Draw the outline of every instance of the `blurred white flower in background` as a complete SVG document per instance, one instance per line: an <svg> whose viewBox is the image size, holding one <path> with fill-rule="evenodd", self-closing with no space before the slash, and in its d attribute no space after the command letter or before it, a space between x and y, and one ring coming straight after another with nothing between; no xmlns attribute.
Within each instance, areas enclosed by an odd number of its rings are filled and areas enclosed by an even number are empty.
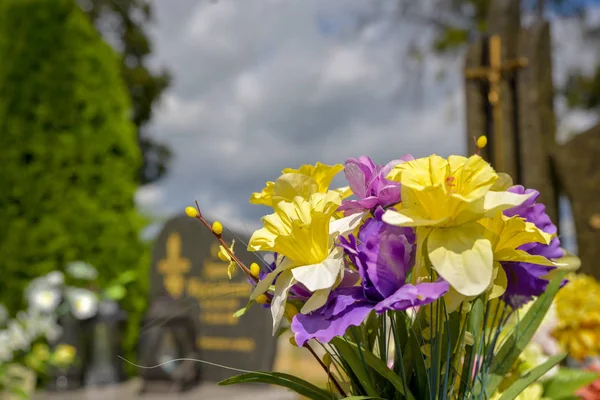
<svg viewBox="0 0 600 400"><path fill-rule="evenodd" d="M6 346L14 351L24 351L29 349L30 343L28 336L22 325L16 320L9 321L7 329L8 337Z"/></svg>
<svg viewBox="0 0 600 400"><path fill-rule="evenodd" d="M55 311L59 304L61 300L61 294L58 288L51 287L44 287L40 285L40 286L33 288L30 292L27 300L31 308L40 312L45 313L49 313Z"/></svg>
<svg viewBox="0 0 600 400"><path fill-rule="evenodd" d="M69 263L66 267L66 272L71 276L77 279L88 280L93 280L97 278L98 274L97 270L91 265L82 261L74 261L76 262Z"/></svg>
<svg viewBox="0 0 600 400"><path fill-rule="evenodd" d="M98 300L96 294L86 289L76 288L68 288L66 292L66 297L74 317L81 320L88 319L96 315L98 308Z"/></svg>
<svg viewBox="0 0 600 400"><path fill-rule="evenodd" d="M58 271L53 271L44 276L45 278L50 286L60 286L64 284L64 275L62 272Z"/></svg>
<svg viewBox="0 0 600 400"><path fill-rule="evenodd" d="M10 336L8 330L0 331L0 364L3 363L12 361L13 357L13 352L10 346Z"/></svg>

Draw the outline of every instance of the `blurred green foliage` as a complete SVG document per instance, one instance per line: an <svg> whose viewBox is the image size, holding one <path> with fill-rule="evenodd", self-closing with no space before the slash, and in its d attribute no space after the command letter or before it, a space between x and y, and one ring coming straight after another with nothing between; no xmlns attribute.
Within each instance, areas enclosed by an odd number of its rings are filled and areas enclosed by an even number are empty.
<svg viewBox="0 0 600 400"><path fill-rule="evenodd" d="M108 33L113 39L117 39L116 48L120 55L120 63L121 73L132 101L132 120L135 124L138 143L141 150L142 160L139 171L139 178L141 185L155 181L164 175L172 156L170 149L165 144L157 142L146 134L144 126L151 118L154 106L170 83L171 78L167 71L152 71L147 65L148 58L152 50L151 42L145 28L153 18L151 0L77 0L91 21L100 29L101 33ZM102 27L107 21L111 21L109 32L102 32Z"/></svg>
<svg viewBox="0 0 600 400"><path fill-rule="evenodd" d="M31 279L56 269L62 270L69 261L84 260L99 269L99 284L107 284L126 270L137 271L139 278L129 290L127 300L123 305L130 315L126 338L127 356L132 357L139 330L140 319L146 305L149 252L138 236L145 220L135 211L134 200L141 157L134 126L129 116L131 104L121 75L119 59L111 47L103 41L75 0L1 0L0 5L0 157L2 171L0 177L0 299L13 313L24 305L23 289Z"/></svg>

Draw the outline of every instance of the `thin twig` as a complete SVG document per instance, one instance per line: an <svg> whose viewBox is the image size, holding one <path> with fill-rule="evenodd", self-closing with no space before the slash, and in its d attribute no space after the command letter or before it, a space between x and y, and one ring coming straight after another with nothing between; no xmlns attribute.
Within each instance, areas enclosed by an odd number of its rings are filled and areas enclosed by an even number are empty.
<svg viewBox="0 0 600 400"><path fill-rule="evenodd" d="M212 228L212 227L205 219L202 214L197 200L195 202L198 214L196 217L199 221L203 223L206 228L212 233L229 255L234 262L246 273L246 275L250 277L256 282L258 281L258 278L252 275L249 268L238 258L224 241L221 234L217 234Z"/></svg>
<svg viewBox="0 0 600 400"><path fill-rule="evenodd" d="M307 348L309 351L324 369L333 383L336 387L340 394L344 397L346 397L346 394L331 372L329 368L323 363L320 357L319 357L308 343L305 343L303 347Z"/></svg>

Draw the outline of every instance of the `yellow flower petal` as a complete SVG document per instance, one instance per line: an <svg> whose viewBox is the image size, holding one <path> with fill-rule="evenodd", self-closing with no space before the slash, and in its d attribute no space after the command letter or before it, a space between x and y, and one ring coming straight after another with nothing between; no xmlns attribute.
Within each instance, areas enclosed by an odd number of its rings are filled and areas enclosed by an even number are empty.
<svg viewBox="0 0 600 400"><path fill-rule="evenodd" d="M498 179L494 184L490 190L495 191L505 191L509 188L513 186L513 180L511 176L505 173L498 172L497 174L499 178Z"/></svg>
<svg viewBox="0 0 600 400"><path fill-rule="evenodd" d="M435 220L431 220L421 214L418 209L408 208L410 209L402 209L398 211L390 210L386 210L382 217L383 221L391 225L411 227L430 226L436 226L448 221L448 218L443 218Z"/></svg>
<svg viewBox="0 0 600 400"><path fill-rule="evenodd" d="M286 259L281 263L272 271L265 276L265 278L259 281L251 294L250 299L254 300L260 295L266 292L272 284L278 274L289 269L294 267L294 264L288 259Z"/></svg>
<svg viewBox="0 0 600 400"><path fill-rule="evenodd" d="M522 250L514 249L503 249L494 253L494 256L497 261L510 262L524 262L532 264L542 265L547 266L552 266L556 265L553 262L542 256L536 255L532 255Z"/></svg>
<svg viewBox="0 0 600 400"><path fill-rule="evenodd" d="M298 265L309 265L319 263L325 259L330 252L332 243L329 234L329 229L331 218L341 203L340 193L330 191L326 193L317 193L312 195L309 201L297 196L293 202L281 202L276 205L274 213L263 218L264 228L257 230L251 237L248 247L250 251L272 251L283 255L292 260Z"/></svg>
<svg viewBox="0 0 600 400"><path fill-rule="evenodd" d="M506 210L521 205L533 195L533 193L525 194L519 194L508 192L488 191L484 198L483 205L483 210L487 216L491 216L500 211ZM477 203L476 207L480 206Z"/></svg>
<svg viewBox="0 0 600 400"><path fill-rule="evenodd" d="M273 329L272 334L275 335L285 311L289 290L295 281L290 271L286 270L280 274L275 285L275 289L271 305L271 311L273 319Z"/></svg>
<svg viewBox="0 0 600 400"><path fill-rule="evenodd" d="M316 163L316 165L304 165L297 169L286 168L282 171L282 175L274 182L267 182L265 188L259 193L253 193L250 199L250 203L266 205L272 207L282 201L291 202L295 197L299 196L305 199L309 199L314 193L326 193L329 189L332 179L344 168L340 163L332 166L320 163ZM335 190L338 194L348 197L352 193L346 188L341 188Z"/></svg>
<svg viewBox="0 0 600 400"><path fill-rule="evenodd" d="M341 235L343 236L353 231L361 224L362 220L369 212L359 213L353 214L349 216L338 219L332 219L330 223L329 234L336 237Z"/></svg>
<svg viewBox="0 0 600 400"><path fill-rule="evenodd" d="M490 290L489 298L490 300L498 298L504 294L506 290L508 282L506 273L499 263L500 262L494 261L494 272L496 275L493 282L491 292Z"/></svg>
<svg viewBox="0 0 600 400"><path fill-rule="evenodd" d="M493 244L495 252L505 249L515 249L525 244L534 242L548 245L555 236L542 231L533 224L517 216L511 217L505 216L499 212L492 218L484 218L478 222L487 229L486 235Z"/></svg>
<svg viewBox="0 0 600 400"><path fill-rule="evenodd" d="M486 195L497 180L498 176L490 165L484 159L477 155L467 158L460 156L449 156L448 161L450 169L448 177L454 178L451 184L456 186L446 185L454 196L458 196L467 201L473 201Z"/></svg>
<svg viewBox="0 0 600 400"><path fill-rule="evenodd" d="M493 254L491 242L483 237L483 227L475 222L457 227L433 229L427 240L427 251L433 267L457 292L466 296L475 296L486 290L492 281L493 271Z"/></svg>
<svg viewBox="0 0 600 400"><path fill-rule="evenodd" d="M336 247L327 258L320 263L316 264L297 267L292 269L292 274L297 281L303 284L306 288L312 292L333 287L344 267L343 252L340 247Z"/></svg>

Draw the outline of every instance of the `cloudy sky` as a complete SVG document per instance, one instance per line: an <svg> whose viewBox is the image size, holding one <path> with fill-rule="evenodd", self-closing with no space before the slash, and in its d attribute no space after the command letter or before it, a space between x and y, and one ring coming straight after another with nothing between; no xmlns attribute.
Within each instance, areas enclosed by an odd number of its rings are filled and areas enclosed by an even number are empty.
<svg viewBox="0 0 600 400"><path fill-rule="evenodd" d="M248 204L250 193L261 190L266 180L275 180L281 169L314 162L339 163L350 157L368 155L381 164L407 153L420 156L436 153L443 156L465 153L464 114L460 58L440 59L430 57L420 64L407 56L408 43L426 43L430 38L429 30L413 21L395 19L391 11L395 1L333 0L221 0L217 1L187 0L166 1L155 0L156 23L152 31L155 49L154 66L168 68L175 79L157 109L149 129L155 138L170 145L175 155L168 175L158 183L141 188L137 196L138 204L147 212L164 217L172 216L197 199L207 214L242 232L251 232L268 209ZM567 68L573 66L591 67L597 54L585 48L575 28L563 24L554 28L557 81L563 79ZM586 114L566 114L561 127L563 132L588 126L592 121Z"/></svg>

